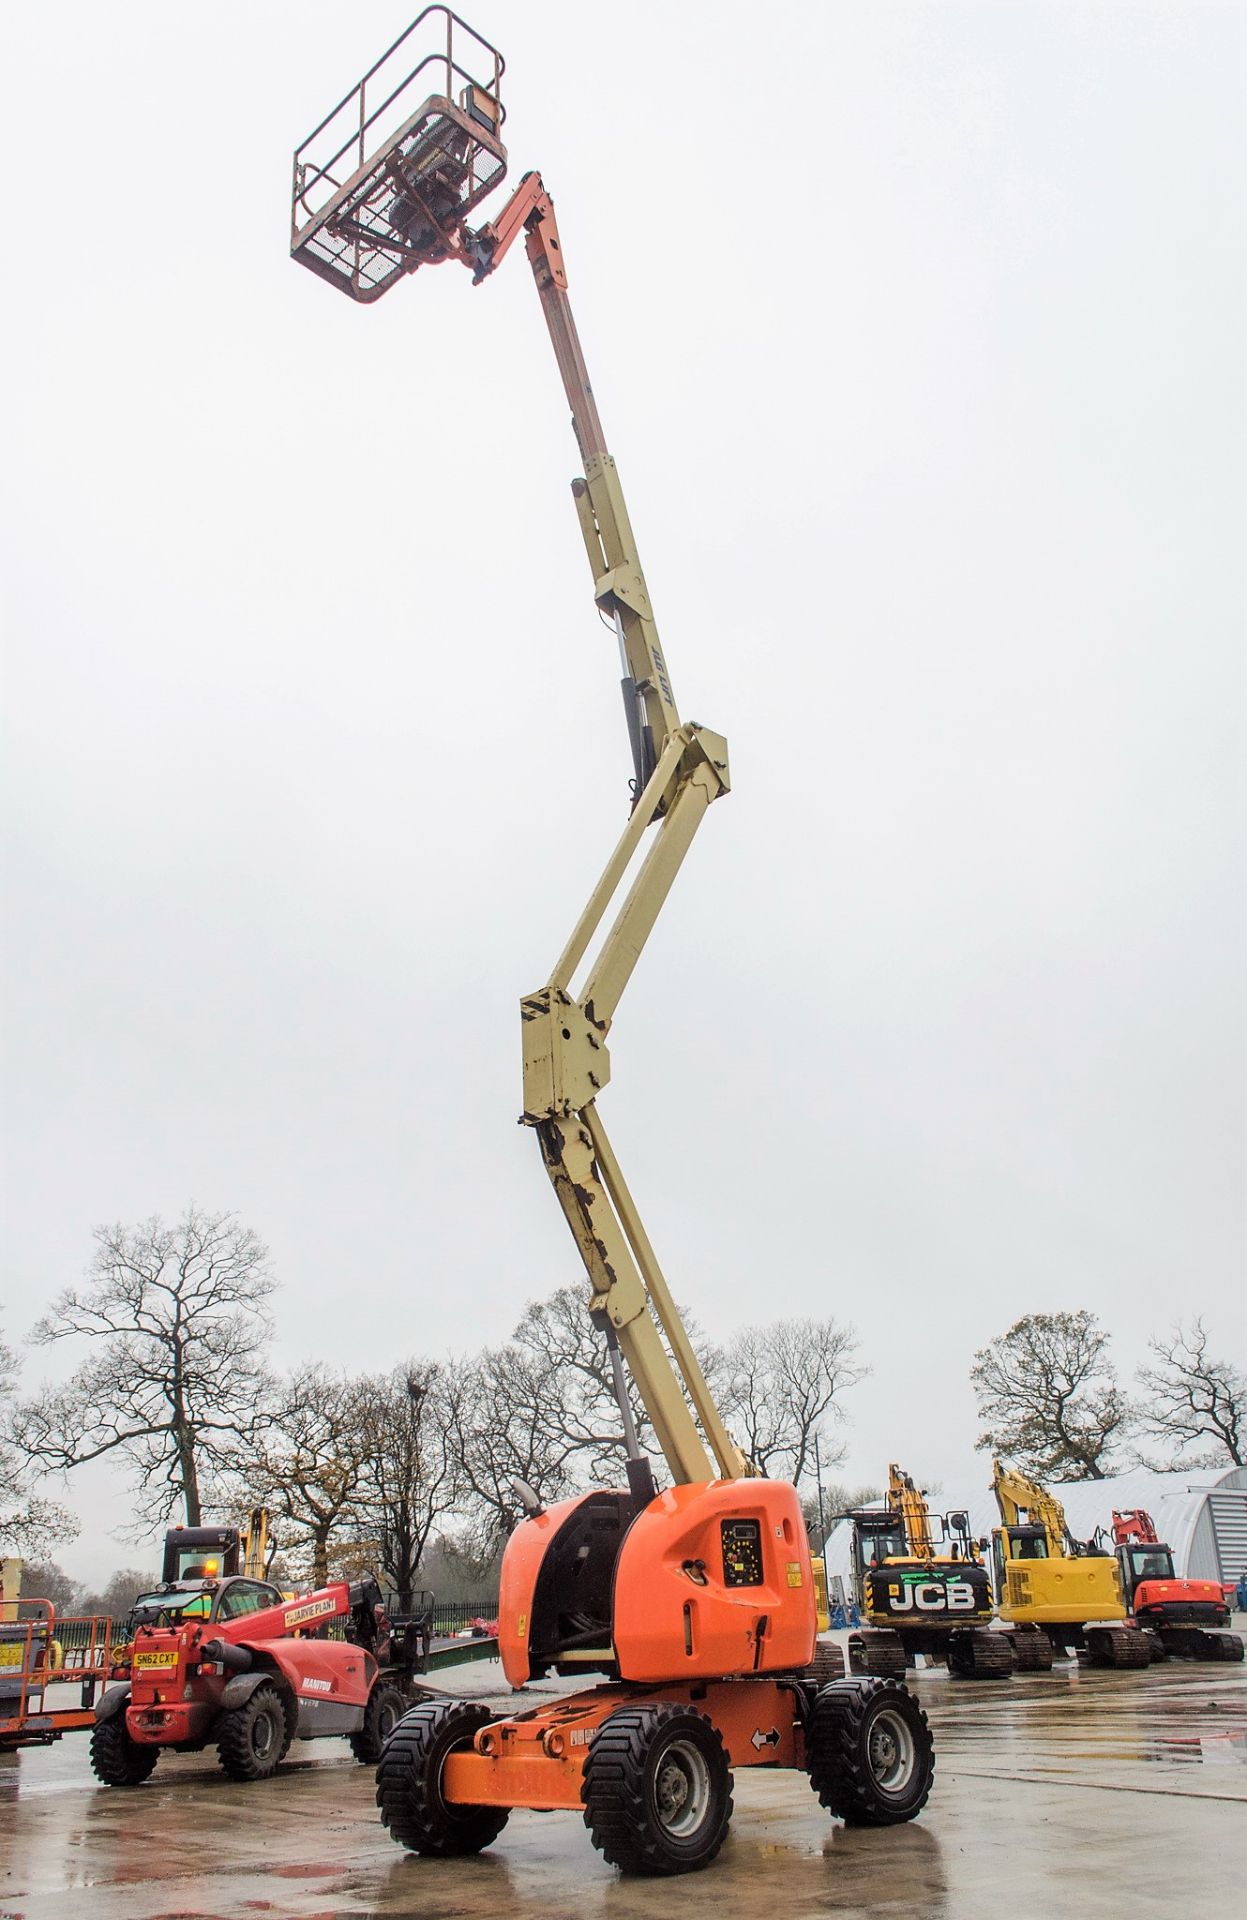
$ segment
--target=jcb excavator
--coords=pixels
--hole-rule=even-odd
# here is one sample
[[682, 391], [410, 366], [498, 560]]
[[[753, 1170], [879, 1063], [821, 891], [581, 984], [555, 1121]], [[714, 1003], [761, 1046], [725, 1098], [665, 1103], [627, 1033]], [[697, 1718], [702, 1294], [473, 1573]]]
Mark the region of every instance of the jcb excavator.
[[[601, 1677], [598, 1684], [501, 1717], [474, 1703], [444, 1702], [414, 1708], [391, 1735], [378, 1770], [378, 1806], [394, 1839], [417, 1854], [475, 1854], [496, 1840], [515, 1806], [582, 1813], [595, 1845], [623, 1871], [669, 1875], [705, 1866], [720, 1850], [732, 1810], [732, 1767], [804, 1769], [825, 1808], [847, 1820], [882, 1826], [913, 1818], [928, 1798], [933, 1768], [930, 1732], [916, 1699], [895, 1679], [841, 1679], [820, 1687], [815, 1665], [816, 1601], [805, 1525], [793, 1486], [755, 1477], [715, 1405], [602, 1122], [598, 1102], [611, 1077], [608, 1037], [625, 987], [707, 807], [729, 790], [728, 750], [721, 735], [680, 717], [621, 488], [573, 322], [554, 206], [539, 174], [527, 173], [495, 221], [472, 229], [466, 216], [503, 178], [501, 56], [441, 5], [429, 7], [295, 154], [292, 254], [357, 301], [371, 301], [420, 266], [455, 260], [482, 283], [523, 237], [584, 464], [571, 486], [601, 616], [618, 641], [633, 772], [631, 817], [549, 978], [522, 1000], [523, 1112], [589, 1275], [588, 1310], [609, 1351], [627, 1460], [627, 1487], [594, 1491], [544, 1509], [530, 1489], [517, 1488], [526, 1516], [509, 1538], [501, 1573], [499, 1639], [505, 1673], [514, 1688], [544, 1673]], [[631, 1370], [672, 1482], [660, 1491], [631, 1417], [623, 1368]], [[641, 863], [592, 960], [583, 963], [637, 854]], [[437, 48], [421, 60], [419, 34], [432, 29]]]
[[1141, 1509], [1112, 1512], [1113, 1539], [1126, 1601], [1135, 1623], [1151, 1638], [1154, 1654], [1198, 1660], [1241, 1662], [1244, 1658], [1244, 1640], [1229, 1630], [1230, 1616], [1223, 1589], [1217, 1581], [1180, 1578], [1175, 1573], [1171, 1548], [1159, 1539], [1151, 1514]]
[[946, 1662], [952, 1674], [970, 1677], [1007, 1677], [1019, 1665], [1051, 1668], [1052, 1648], [1045, 1640], [1046, 1664], [1039, 1650], [1040, 1636], [1026, 1636], [1020, 1664], [1015, 1661], [1014, 1641], [1008, 1633], [991, 1631], [994, 1609], [990, 1580], [964, 1511], [933, 1514], [924, 1494], [908, 1473], [892, 1463], [886, 1505], [850, 1512], [853, 1590], [867, 1625], [849, 1637], [849, 1661], [852, 1672], [902, 1674], [917, 1655]]
[[993, 1489], [1003, 1525], [992, 1532], [994, 1574], [999, 1614], [1014, 1630], [1015, 1647], [1022, 1647], [1024, 1633], [1041, 1633], [1058, 1649], [1084, 1649], [1091, 1665], [1125, 1668], [1146, 1668], [1153, 1654], [1149, 1637], [1130, 1621], [1117, 1561], [1094, 1542], [1076, 1542], [1067, 1527], [1064, 1505], [1040, 1485], [996, 1458], [993, 1462]]

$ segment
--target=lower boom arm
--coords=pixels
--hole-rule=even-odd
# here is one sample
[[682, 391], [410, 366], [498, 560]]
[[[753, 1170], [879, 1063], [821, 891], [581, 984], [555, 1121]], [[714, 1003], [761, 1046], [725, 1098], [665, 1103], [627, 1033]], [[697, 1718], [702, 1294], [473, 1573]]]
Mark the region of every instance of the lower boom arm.
[[[539, 175], [529, 174], [497, 220], [470, 237], [469, 250], [477, 281], [491, 272], [523, 231], [584, 462], [584, 478], [573, 482], [573, 494], [593, 574], [597, 605], [613, 623], [619, 640], [635, 773], [633, 813], [605, 871], [545, 987], [523, 999], [524, 1122], [537, 1131], [545, 1166], [590, 1276], [592, 1316], [616, 1337], [676, 1483], [746, 1476], [752, 1469], [723, 1423], [597, 1112], [596, 1098], [609, 1080], [608, 1034], [615, 1009], [708, 806], [729, 788], [727, 747], [721, 736], [679, 719], [614, 461], [609, 454], [567, 296], [567, 282], [552, 204]], [[650, 827], [654, 839], [577, 996], [570, 984]]]

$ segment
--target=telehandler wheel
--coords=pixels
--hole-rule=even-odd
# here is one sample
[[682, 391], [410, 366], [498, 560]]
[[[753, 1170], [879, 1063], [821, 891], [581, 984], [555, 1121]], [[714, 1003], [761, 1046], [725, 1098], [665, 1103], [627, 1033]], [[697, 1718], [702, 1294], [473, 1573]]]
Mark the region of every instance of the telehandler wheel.
[[364, 1710], [363, 1723], [359, 1731], [349, 1736], [349, 1743], [355, 1759], [362, 1764], [376, 1766], [380, 1760], [387, 1740], [408, 1709], [408, 1703], [399, 1689], [389, 1682], [379, 1679], [374, 1686]]
[[908, 1821], [918, 1814], [930, 1794], [934, 1771], [934, 1745], [925, 1713], [905, 1685], [890, 1679], [859, 1679], [836, 1682], [824, 1688], [816, 1698], [807, 1734], [807, 1765], [811, 1784], [823, 1807], [850, 1825], [884, 1826]]
[[136, 1786], [149, 1778], [158, 1761], [159, 1746], [138, 1743], [131, 1738], [126, 1727], [123, 1709], [107, 1720], [96, 1724], [92, 1730], [90, 1742], [90, 1761], [93, 1770], [102, 1783], [112, 1786]]
[[587, 1758], [582, 1795], [591, 1841], [621, 1872], [644, 1875], [673, 1875], [706, 1867], [720, 1851], [732, 1815], [732, 1777], [722, 1736], [710, 1720], [692, 1708], [669, 1702], [621, 1708], [604, 1720]]
[[218, 1758], [223, 1770], [231, 1779], [252, 1782], [271, 1777], [288, 1748], [286, 1719], [281, 1697], [270, 1683], [262, 1682], [252, 1693], [243, 1705], [222, 1715], [217, 1725]]
[[447, 1803], [441, 1792], [444, 1762], [454, 1750], [470, 1746], [476, 1732], [494, 1717], [483, 1705], [461, 1702], [428, 1702], [405, 1712], [386, 1742], [377, 1771], [377, 1800], [382, 1820], [394, 1840], [411, 1851], [439, 1858], [477, 1853], [490, 1846], [507, 1823], [507, 1808]]
[[1018, 1629], [1012, 1633], [1016, 1672], [1050, 1672], [1053, 1668], [1055, 1652], [1052, 1642], [1042, 1629]]

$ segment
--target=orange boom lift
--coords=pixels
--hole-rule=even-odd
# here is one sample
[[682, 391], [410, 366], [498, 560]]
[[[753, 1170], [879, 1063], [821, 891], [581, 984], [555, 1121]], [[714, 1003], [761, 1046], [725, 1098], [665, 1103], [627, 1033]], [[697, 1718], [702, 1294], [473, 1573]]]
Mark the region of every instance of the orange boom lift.
[[[505, 1672], [514, 1688], [543, 1673], [600, 1677], [599, 1683], [537, 1708], [495, 1718], [483, 1706], [452, 1702], [416, 1707], [392, 1734], [378, 1770], [378, 1805], [395, 1840], [421, 1854], [476, 1853], [496, 1839], [513, 1807], [581, 1811], [595, 1844], [624, 1871], [672, 1874], [703, 1866], [716, 1855], [729, 1825], [733, 1767], [804, 1769], [825, 1808], [850, 1820], [881, 1825], [911, 1819], [927, 1800], [932, 1776], [931, 1737], [917, 1701], [894, 1679], [819, 1680], [815, 1583], [799, 1499], [792, 1485], [754, 1477], [715, 1405], [601, 1121], [597, 1099], [610, 1080], [609, 1035], [620, 998], [706, 809], [729, 788], [727, 745], [720, 735], [680, 718], [623, 497], [574, 324], [554, 206], [539, 174], [527, 173], [495, 221], [473, 228], [467, 216], [504, 177], [502, 57], [444, 6], [429, 7], [295, 153], [293, 257], [357, 301], [370, 303], [419, 267], [455, 260], [484, 282], [522, 236], [556, 356], [584, 468], [571, 485], [601, 614], [618, 641], [633, 771], [631, 818], [548, 981], [522, 1000], [524, 1113], [589, 1275], [588, 1310], [609, 1351], [628, 1463], [628, 1488], [593, 1491], [544, 1510], [529, 1488], [516, 1488], [527, 1515], [508, 1541], [501, 1574], [499, 1641]], [[660, 1492], [639, 1445], [624, 1385], [631, 1371], [673, 1482]], [[642, 855], [635, 879], [608, 921], [635, 856]]]

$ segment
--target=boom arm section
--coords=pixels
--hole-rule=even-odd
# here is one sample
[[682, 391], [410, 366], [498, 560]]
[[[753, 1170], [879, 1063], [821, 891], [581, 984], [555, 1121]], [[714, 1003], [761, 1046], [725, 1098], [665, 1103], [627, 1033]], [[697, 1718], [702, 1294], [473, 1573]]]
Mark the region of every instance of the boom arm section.
[[931, 1559], [934, 1553], [929, 1510], [925, 1499], [910, 1475], [893, 1462], [889, 1467], [889, 1506], [901, 1516], [908, 1551], [916, 1558]]
[[[611, 1073], [606, 1041], [616, 1008], [706, 810], [729, 786], [727, 746], [722, 737], [679, 719], [617, 471], [606, 444], [568, 298], [566, 273], [552, 203], [538, 174], [527, 174], [498, 220], [470, 237], [475, 279], [491, 273], [522, 231], [583, 456], [584, 476], [571, 484], [593, 577], [595, 601], [617, 631], [635, 776], [633, 814], [546, 985], [523, 1000], [524, 1123], [535, 1128], [549, 1177], [590, 1276], [590, 1314], [618, 1341], [676, 1484], [744, 1476], [751, 1466], [726, 1430], [604, 1129], [596, 1102]], [[602, 926], [649, 828], [656, 829], [648, 851], [576, 994], [571, 981]]]
[[474, 233], [469, 244], [477, 282], [495, 269], [520, 233], [525, 233], [527, 250], [572, 417], [585, 473], [571, 485], [593, 578], [596, 604], [617, 633], [623, 671], [622, 685], [635, 773], [634, 794], [638, 802], [668, 741], [681, 724], [615, 462], [609, 453], [568, 297], [568, 284], [553, 204], [539, 174], [528, 173], [497, 220]]
[[1003, 1524], [1007, 1527], [1027, 1523], [1043, 1526], [1051, 1557], [1067, 1557], [1069, 1535], [1064, 1506], [1043, 1487], [997, 1459], [993, 1459], [993, 1490]]

